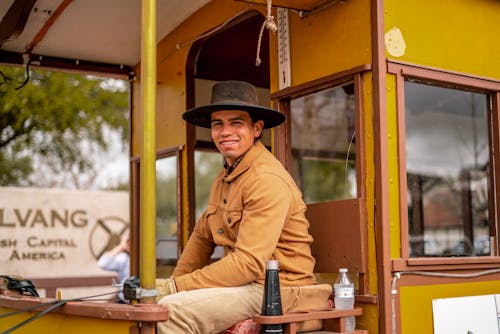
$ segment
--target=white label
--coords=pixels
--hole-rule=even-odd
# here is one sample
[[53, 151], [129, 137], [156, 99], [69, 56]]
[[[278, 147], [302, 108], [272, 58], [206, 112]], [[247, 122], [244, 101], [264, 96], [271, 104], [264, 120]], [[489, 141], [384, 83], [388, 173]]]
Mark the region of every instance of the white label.
[[354, 297], [354, 292], [352, 288], [344, 287], [346, 288], [336, 288], [335, 291], [335, 297], [338, 298], [350, 298]]

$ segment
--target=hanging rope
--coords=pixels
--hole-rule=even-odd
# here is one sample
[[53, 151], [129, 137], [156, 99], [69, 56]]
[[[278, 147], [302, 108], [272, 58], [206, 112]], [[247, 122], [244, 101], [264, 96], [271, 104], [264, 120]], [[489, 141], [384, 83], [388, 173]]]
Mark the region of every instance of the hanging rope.
[[274, 21], [274, 17], [270, 14], [272, 14], [272, 0], [267, 0], [267, 13], [266, 18], [261, 27], [259, 36], [258, 41], [256, 59], [256, 63], [254, 64], [258, 67], [261, 63], [260, 52], [262, 38], [264, 30], [265, 27], [273, 33], [277, 33], [276, 32], [278, 29], [277, 25]]

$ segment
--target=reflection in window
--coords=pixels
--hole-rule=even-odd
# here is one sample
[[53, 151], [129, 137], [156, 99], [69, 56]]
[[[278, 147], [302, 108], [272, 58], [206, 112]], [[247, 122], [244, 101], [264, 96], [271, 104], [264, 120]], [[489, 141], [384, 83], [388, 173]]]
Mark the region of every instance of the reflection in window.
[[485, 94], [476, 93], [406, 81], [405, 86], [405, 110], [407, 171], [410, 256], [456, 256], [473, 255], [478, 256], [490, 254], [489, 239], [489, 228], [490, 224], [488, 208], [489, 204], [488, 192], [490, 163], [489, 154], [487, 98]]
[[177, 258], [177, 228], [178, 224], [177, 219], [177, 155], [156, 160], [156, 230], [157, 234], [156, 239], [156, 252], [159, 265], [171, 266], [175, 265]]
[[[211, 185], [214, 180], [223, 167], [223, 159], [220, 153], [215, 151], [201, 151], [197, 150], [195, 153], [195, 193], [196, 201], [195, 205], [196, 209], [196, 222], [201, 216], [207, 206]], [[217, 247], [212, 258], [221, 258], [223, 251], [222, 247]]]
[[209, 197], [211, 184], [221, 170], [223, 165], [223, 158], [218, 152], [212, 151], [199, 151], [195, 151], [195, 182], [196, 204], [195, 203], [196, 211], [196, 221], [200, 218], [207, 206]]
[[290, 108], [291, 112], [292, 174], [303, 193], [306, 203], [320, 202], [351, 198], [355, 198], [357, 194], [355, 155], [355, 113], [354, 84], [350, 83], [343, 86], [333, 88], [291, 100]]

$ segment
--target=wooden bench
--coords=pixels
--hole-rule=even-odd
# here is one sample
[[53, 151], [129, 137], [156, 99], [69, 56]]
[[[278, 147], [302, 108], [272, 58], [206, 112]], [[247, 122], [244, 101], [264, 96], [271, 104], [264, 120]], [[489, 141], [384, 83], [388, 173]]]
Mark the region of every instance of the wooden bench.
[[[156, 334], [156, 323], [168, 320], [168, 309], [158, 304], [134, 304], [134, 305], [92, 301], [68, 301], [44, 315], [45, 327], [50, 328], [58, 328], [63, 333], [75, 332], [77, 327], [80, 332], [99, 333], [106, 331], [102, 326], [106, 324], [107, 331], [112, 327], [115, 333], [144, 334]], [[7, 290], [0, 288], [0, 315], [18, 310], [33, 310], [30, 312], [40, 312], [52, 307], [61, 301], [57, 299], [25, 296], [16, 291]], [[26, 315], [22, 313], [6, 317], [1, 320], [2, 330], [15, 326], [26, 320]], [[24, 332], [38, 332], [36, 328], [41, 325], [39, 323], [27, 324], [30, 329]], [[105, 321], [111, 321], [107, 325]]]
[[[316, 260], [315, 272], [322, 273], [336, 273], [340, 267], [347, 267], [351, 273], [358, 273], [359, 292], [362, 294], [366, 293], [367, 279], [365, 274], [367, 269], [365, 240], [364, 211], [363, 199], [358, 198], [322, 203], [309, 204], [306, 213], [310, 226], [309, 231], [314, 239], [311, 246], [313, 255]], [[357, 330], [350, 332], [345, 332], [346, 316], [360, 316], [363, 312], [363, 308], [355, 308], [351, 310], [337, 310], [332, 307], [285, 314], [281, 316], [268, 316], [258, 315], [253, 317], [253, 321], [259, 324], [283, 324], [286, 334], [297, 334], [297, 323], [308, 320], [323, 320], [323, 330], [309, 333], [340, 333], [367, 334], [368, 330]]]
[[285, 314], [281, 316], [271, 316], [257, 315], [252, 318], [258, 324], [284, 324], [284, 334], [297, 334], [297, 323], [309, 320], [315, 320], [319, 319], [323, 320], [323, 329], [320, 331], [308, 332], [309, 334], [316, 333], [339, 333], [362, 334], [367, 334], [367, 330], [357, 330], [350, 332], [345, 332], [346, 317], [351, 316], [357, 316], [362, 315], [362, 308], [356, 308], [349, 310], [339, 310], [332, 308], [322, 308], [324, 309], [311, 310], [300, 312], [293, 312]]

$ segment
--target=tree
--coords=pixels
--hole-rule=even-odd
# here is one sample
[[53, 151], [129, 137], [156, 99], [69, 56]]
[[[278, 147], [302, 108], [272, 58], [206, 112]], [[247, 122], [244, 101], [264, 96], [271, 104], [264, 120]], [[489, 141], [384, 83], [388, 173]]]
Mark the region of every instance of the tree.
[[0, 186], [40, 186], [40, 181], [44, 181], [44, 186], [51, 185], [46, 178], [48, 173], [59, 177], [51, 186], [62, 186], [56, 183], [71, 183], [74, 188], [82, 188], [82, 180], [77, 175], [87, 175], [88, 186], [99, 172], [95, 162], [96, 155], [107, 151], [111, 143], [109, 139], [110, 134], [117, 134], [122, 148], [126, 149], [128, 133], [128, 93], [126, 85], [110, 85], [110, 80], [93, 76], [73, 74], [40, 70], [32, 71], [14, 67], [0, 67]]

